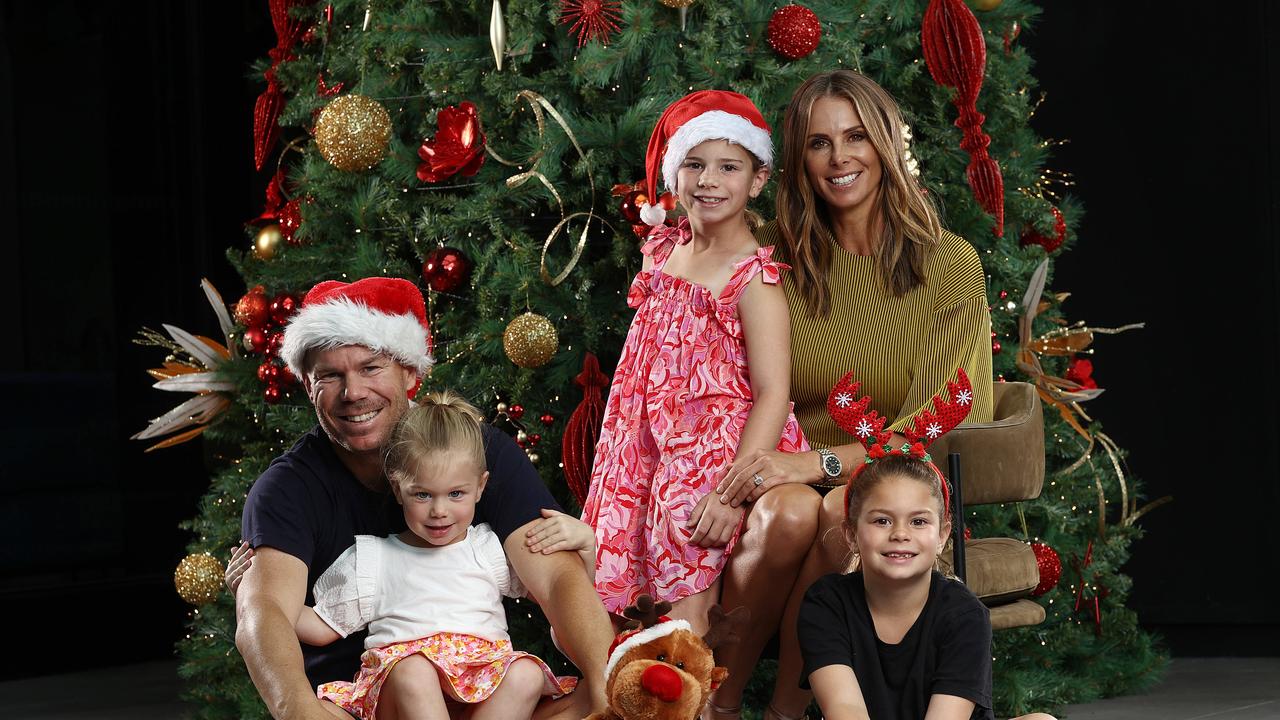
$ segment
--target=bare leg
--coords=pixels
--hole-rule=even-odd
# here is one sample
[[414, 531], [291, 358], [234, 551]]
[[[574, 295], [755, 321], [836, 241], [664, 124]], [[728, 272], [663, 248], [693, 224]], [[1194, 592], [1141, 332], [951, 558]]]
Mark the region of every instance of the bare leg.
[[435, 665], [421, 655], [413, 655], [400, 660], [390, 671], [383, 685], [376, 710], [377, 720], [447, 720], [449, 715], [444, 696], [445, 691]]
[[843, 531], [845, 486], [831, 490], [823, 499], [816, 537], [804, 561], [787, 601], [779, 631], [779, 663], [770, 708], [774, 716], [780, 718], [801, 716], [812, 698], [812, 692], [798, 688], [798, 682], [803, 671], [803, 663], [796, 631], [799, 610], [805, 593], [811, 584], [825, 575], [845, 571], [849, 565], [850, 549]]
[[708, 629], [708, 611], [720, 598], [721, 579], [717, 578], [713, 584], [704, 590], [676, 601], [673, 605], [669, 615], [674, 619], [683, 619], [689, 623], [695, 635], [704, 636]]
[[583, 676], [576, 691], [559, 700], [540, 702], [534, 714], [539, 719], [561, 718], [579, 720], [595, 711], [603, 712], [607, 705], [604, 693], [604, 671], [609, 647], [614, 637], [611, 623], [577, 552], [557, 552], [547, 555], [530, 552], [523, 541], [532, 522], [511, 533], [503, 547], [509, 560], [532, 597], [540, 602], [541, 608], [556, 631], [556, 640]]
[[513, 663], [492, 695], [474, 708], [470, 716], [474, 720], [529, 720], [542, 692], [546, 680], [541, 667], [534, 661], [527, 658], [523, 658]]
[[785, 605], [804, 558], [812, 546], [817, 529], [821, 496], [807, 485], [785, 484], [770, 490], [750, 507], [744, 531], [722, 577], [721, 603], [727, 611], [743, 605], [750, 610], [750, 621], [740, 630], [741, 640], [717, 660], [729, 669], [728, 678], [712, 696], [712, 704], [732, 711], [718, 714], [714, 707], [708, 708], [707, 717], [730, 715], [741, 705], [741, 695], [764, 646], [778, 628]]

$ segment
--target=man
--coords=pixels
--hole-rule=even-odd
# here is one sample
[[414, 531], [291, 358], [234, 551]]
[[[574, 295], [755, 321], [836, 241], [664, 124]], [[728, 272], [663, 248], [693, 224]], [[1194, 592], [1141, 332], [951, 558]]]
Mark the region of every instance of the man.
[[[242, 535], [253, 550], [252, 566], [241, 578], [236, 595], [237, 625], [236, 642], [258, 691], [276, 720], [349, 718], [340, 708], [316, 698], [315, 686], [321, 682], [352, 679], [358, 669], [364, 632], [322, 648], [300, 646], [292, 628], [303, 606], [312, 603], [310, 587], [358, 534], [386, 535], [403, 528], [403, 520], [383, 474], [382, 453], [392, 431], [432, 364], [423, 295], [411, 282], [389, 278], [367, 278], [350, 284], [326, 280], [312, 289], [285, 330], [281, 354], [306, 391], [320, 424], [273, 462], [252, 487], [243, 512]], [[508, 559], [533, 598], [540, 599], [564, 651], [585, 676], [577, 691], [561, 701], [541, 703], [535, 717], [580, 718], [605, 706], [603, 670], [613, 634], [607, 616], [576, 552], [543, 552], [531, 532], [547, 509], [559, 509], [524, 454], [507, 435], [485, 425], [486, 459], [491, 477], [473, 522], [488, 522], [503, 542]]]

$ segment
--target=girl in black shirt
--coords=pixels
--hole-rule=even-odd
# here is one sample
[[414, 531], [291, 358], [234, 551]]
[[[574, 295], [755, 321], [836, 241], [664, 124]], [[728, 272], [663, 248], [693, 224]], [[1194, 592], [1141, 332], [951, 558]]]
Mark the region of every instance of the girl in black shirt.
[[[845, 529], [854, 557], [854, 571], [847, 575], [828, 575], [810, 586], [800, 612], [798, 627], [804, 665], [801, 687], [811, 687], [826, 720], [938, 720], [991, 719], [991, 631], [988, 611], [966, 586], [937, 572], [934, 565], [949, 536], [950, 524], [941, 476], [922, 451], [912, 452], [905, 447], [886, 452], [853, 475], [848, 496]], [[1050, 715], [1034, 714], [1023, 719], [1053, 720]]]

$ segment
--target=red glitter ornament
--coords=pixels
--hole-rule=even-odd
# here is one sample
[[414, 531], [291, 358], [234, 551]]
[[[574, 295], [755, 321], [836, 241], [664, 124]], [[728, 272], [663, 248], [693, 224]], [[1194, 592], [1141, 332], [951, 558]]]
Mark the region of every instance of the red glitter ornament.
[[460, 249], [445, 246], [434, 249], [425, 256], [422, 271], [424, 281], [434, 292], [452, 293], [466, 285], [469, 280], [473, 265], [471, 261]]
[[267, 384], [274, 384], [279, 376], [280, 366], [270, 359], [259, 365], [257, 372], [257, 376], [260, 381]]
[[1056, 207], [1051, 207], [1051, 212], [1055, 218], [1053, 236], [1042, 235], [1033, 228], [1028, 228], [1020, 238], [1020, 244], [1024, 247], [1034, 244], [1043, 247], [1046, 253], [1050, 253], [1058, 249], [1064, 241], [1066, 236], [1066, 227], [1065, 220], [1060, 210]]
[[1042, 596], [1057, 585], [1061, 577], [1062, 567], [1060, 557], [1054, 549], [1046, 544], [1037, 542], [1030, 544], [1037, 561], [1037, 566], [1039, 570], [1040, 582], [1031, 592], [1032, 597]]
[[521, 404], [514, 404], [509, 407], [508, 415], [515, 420], [519, 420], [523, 417], [525, 410]]
[[593, 38], [603, 44], [607, 44], [612, 34], [619, 31], [620, 3], [616, 0], [562, 0], [560, 24], [570, 25], [568, 33], [576, 36], [577, 47], [581, 48]]
[[811, 10], [801, 5], [787, 5], [776, 10], [769, 21], [766, 32], [766, 41], [781, 56], [793, 60], [802, 58], [812, 53], [818, 46], [822, 33], [821, 24], [816, 14]]
[[302, 200], [295, 198], [285, 203], [279, 212], [277, 217], [282, 237], [289, 245], [296, 246], [301, 245], [301, 240], [295, 237], [295, 233], [300, 229], [302, 220], [300, 208]]
[[269, 303], [266, 298], [263, 286], [259, 285], [249, 291], [237, 302], [234, 312], [234, 317], [237, 323], [248, 328], [260, 328], [266, 324], [269, 316]]
[[269, 308], [271, 320], [275, 325], [282, 326], [288, 322], [288, 321], [297, 310], [298, 306], [298, 301], [293, 297], [287, 294], [279, 294], [271, 302]]
[[458, 105], [446, 107], [437, 113], [438, 131], [434, 137], [423, 141], [417, 153], [424, 162], [418, 166], [417, 177], [424, 182], [437, 183], [459, 173], [465, 177], [475, 176], [485, 160], [484, 148], [486, 139], [480, 125], [477, 108], [473, 103], [465, 101]]
[[930, 0], [923, 17], [921, 37], [923, 53], [931, 76], [940, 85], [955, 87], [957, 91], [952, 101], [960, 113], [955, 123], [964, 133], [960, 145], [971, 157], [965, 175], [979, 205], [995, 218], [994, 235], [1003, 237], [1004, 213], [1003, 199], [1004, 189], [1000, 168], [988, 152], [990, 137], [980, 128], [986, 117], [975, 108], [985, 72], [986, 48], [982, 30], [975, 16], [962, 0]]
[[595, 447], [601, 427], [604, 411], [602, 390], [608, 386], [609, 378], [601, 372], [598, 361], [594, 355], [588, 352], [584, 358], [581, 372], [573, 381], [583, 389], [583, 398], [568, 420], [562, 440], [562, 462], [566, 481], [580, 506], [584, 504], [587, 495]]
[[276, 331], [270, 333], [267, 338], [265, 353], [270, 357], [277, 357], [282, 346], [284, 338], [282, 332]]

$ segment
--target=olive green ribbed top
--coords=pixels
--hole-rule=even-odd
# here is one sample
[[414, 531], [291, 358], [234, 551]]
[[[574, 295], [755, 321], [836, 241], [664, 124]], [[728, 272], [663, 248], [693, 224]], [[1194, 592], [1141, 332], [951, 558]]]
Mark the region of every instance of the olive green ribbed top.
[[[892, 430], [898, 430], [919, 411], [931, 406], [932, 396], [942, 393], [958, 367], [963, 367], [974, 385], [974, 404], [966, 423], [990, 421], [992, 413], [990, 322], [983, 269], [975, 248], [958, 236], [944, 230], [942, 240], [925, 261], [925, 283], [898, 299], [886, 290], [879, 276], [874, 257], [853, 255], [835, 246], [828, 281], [831, 294], [831, 313], [823, 319], [812, 318], [796, 290], [792, 273], [783, 273], [791, 321], [791, 393], [796, 416], [808, 440], [818, 448], [847, 444], [855, 440], [837, 428], [825, 409], [830, 389], [851, 369], [861, 384], [860, 393], [873, 397], [871, 408], [890, 419]], [[755, 233], [762, 246], [775, 245], [781, 238], [775, 222], [767, 223]]]

